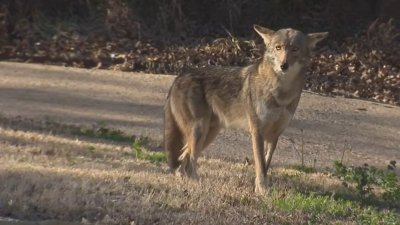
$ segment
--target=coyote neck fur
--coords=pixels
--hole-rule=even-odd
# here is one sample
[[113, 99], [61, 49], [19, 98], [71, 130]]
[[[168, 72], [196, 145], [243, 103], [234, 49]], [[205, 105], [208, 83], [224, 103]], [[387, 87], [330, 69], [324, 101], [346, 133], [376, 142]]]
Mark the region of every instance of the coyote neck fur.
[[286, 106], [292, 103], [296, 99], [300, 96], [303, 87], [305, 82], [306, 62], [302, 63], [297, 63], [293, 66], [286, 73], [277, 72], [272, 68], [271, 64], [268, 59], [264, 59], [255, 65], [257, 69], [255, 73], [249, 74], [249, 83], [253, 82], [258, 85], [250, 85], [255, 89], [250, 91], [255, 95], [253, 99], [265, 98], [266, 99], [263, 101], [274, 100], [276, 106]]

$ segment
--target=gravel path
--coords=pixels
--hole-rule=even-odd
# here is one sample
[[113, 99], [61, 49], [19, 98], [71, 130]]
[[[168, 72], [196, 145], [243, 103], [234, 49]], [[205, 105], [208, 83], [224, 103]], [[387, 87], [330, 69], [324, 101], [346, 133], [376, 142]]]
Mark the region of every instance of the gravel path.
[[[112, 71], [69, 68], [41, 65], [0, 62], [0, 114], [7, 118], [14, 118], [18, 116], [35, 120], [89, 125], [99, 123], [122, 130], [131, 134], [149, 136], [157, 140], [162, 140], [163, 103], [174, 76], [158, 75]], [[304, 157], [308, 165], [313, 164], [315, 158], [317, 167], [332, 166], [333, 161], [341, 158], [342, 153], [345, 149], [344, 162], [359, 165], [367, 163], [384, 167], [391, 160], [400, 161], [400, 107], [391, 106], [362, 100], [326, 97], [309, 93], [304, 93], [294, 119], [281, 138], [272, 164], [276, 166], [300, 163], [299, 152], [301, 148], [303, 138]], [[204, 152], [204, 157], [217, 158], [233, 161], [244, 161], [246, 157], [252, 158], [249, 137], [241, 131], [227, 131], [220, 134], [216, 141]]]

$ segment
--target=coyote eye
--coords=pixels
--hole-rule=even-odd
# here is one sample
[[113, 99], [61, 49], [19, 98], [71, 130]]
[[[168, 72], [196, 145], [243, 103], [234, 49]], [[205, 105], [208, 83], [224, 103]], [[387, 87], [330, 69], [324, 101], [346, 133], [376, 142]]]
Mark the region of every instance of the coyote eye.
[[281, 50], [281, 46], [277, 45], [279, 46], [276, 46], [276, 50]]
[[293, 53], [294, 52], [296, 52], [300, 49], [297, 47], [296, 47], [292, 48]]

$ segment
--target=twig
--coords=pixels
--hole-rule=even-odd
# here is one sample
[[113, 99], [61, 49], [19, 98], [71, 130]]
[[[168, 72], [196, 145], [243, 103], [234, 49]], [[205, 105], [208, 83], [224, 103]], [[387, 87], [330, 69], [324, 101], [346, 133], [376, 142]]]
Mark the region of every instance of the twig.
[[304, 142], [303, 129], [301, 129], [301, 164], [303, 168], [304, 166]]

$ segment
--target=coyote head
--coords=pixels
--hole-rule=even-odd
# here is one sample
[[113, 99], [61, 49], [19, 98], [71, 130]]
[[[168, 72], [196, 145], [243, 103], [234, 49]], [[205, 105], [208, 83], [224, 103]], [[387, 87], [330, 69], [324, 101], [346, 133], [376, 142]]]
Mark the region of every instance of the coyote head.
[[294, 70], [298, 70], [309, 64], [311, 52], [318, 42], [327, 37], [328, 32], [315, 33], [305, 34], [297, 30], [289, 28], [276, 31], [258, 25], [254, 25], [255, 30], [263, 39], [266, 46], [266, 51], [263, 59], [271, 63], [274, 71], [278, 74], [284, 74]]

